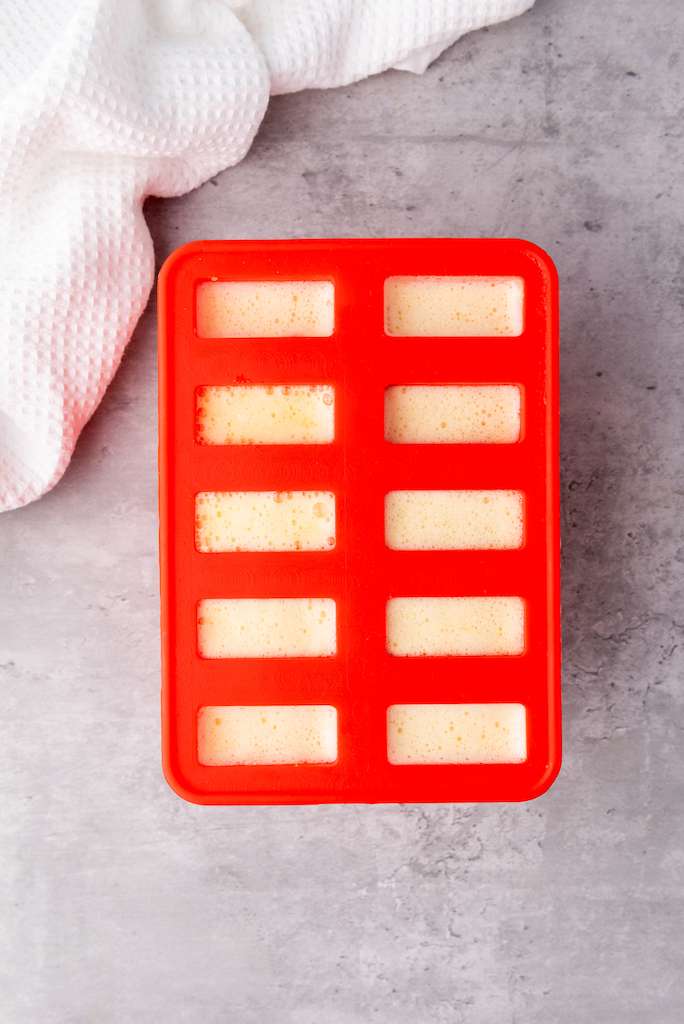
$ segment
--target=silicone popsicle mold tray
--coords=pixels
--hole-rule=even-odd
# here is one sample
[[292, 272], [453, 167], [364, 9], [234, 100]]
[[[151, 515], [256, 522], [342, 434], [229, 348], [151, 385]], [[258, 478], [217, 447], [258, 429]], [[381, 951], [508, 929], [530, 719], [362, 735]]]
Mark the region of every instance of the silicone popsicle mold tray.
[[[221, 241], [192, 243], [174, 252], [162, 268], [159, 281], [160, 534], [163, 668], [163, 761], [168, 782], [184, 798], [205, 804], [521, 800], [537, 796], [550, 786], [560, 765], [557, 286], [555, 267], [542, 249], [519, 240], [404, 239], [394, 240]], [[384, 501], [390, 491], [504, 489], [522, 492], [525, 512], [523, 545], [511, 550], [391, 550], [385, 540]], [[195, 500], [198, 492], [333, 492], [336, 503], [335, 545], [325, 550], [207, 552], [196, 549]], [[396, 336], [386, 333], [383, 298], [386, 279], [395, 276], [514, 277], [524, 288], [521, 334], [507, 337]], [[393, 705], [500, 704], [524, 705], [527, 757], [517, 763], [389, 763], [388, 711]], [[327, 444], [201, 444], [197, 438], [197, 394], [202, 387], [248, 385], [330, 385], [334, 390], [334, 440]], [[336, 603], [336, 652], [324, 657], [200, 657], [198, 645], [198, 607], [205, 599], [320, 598]], [[407, 596], [446, 597], [521, 597], [525, 609], [523, 653], [503, 655], [396, 656], [387, 651], [387, 600]], [[385, 439], [384, 394], [393, 385], [517, 385], [521, 396], [521, 432], [514, 444], [391, 443]], [[200, 709], [281, 706], [333, 707], [337, 713], [337, 757], [332, 763], [266, 764], [202, 764], [197, 750]], [[200, 338], [197, 328], [198, 286], [215, 280], [233, 282], [331, 281], [334, 286], [334, 329], [329, 337]]]

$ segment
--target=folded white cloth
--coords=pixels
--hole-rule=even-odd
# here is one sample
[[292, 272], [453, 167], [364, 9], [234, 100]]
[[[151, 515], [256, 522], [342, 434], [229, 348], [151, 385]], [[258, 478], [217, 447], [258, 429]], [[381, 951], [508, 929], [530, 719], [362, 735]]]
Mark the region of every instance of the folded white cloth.
[[141, 212], [145, 196], [179, 196], [241, 159], [248, 150], [272, 93], [344, 85], [392, 66], [420, 73], [444, 49], [464, 33], [523, 12], [534, 0], [52, 0], [3, 0], [0, 9], [0, 510], [17, 507], [40, 496], [57, 482], [66, 469], [80, 431], [100, 401], [150, 293], [154, 271], [152, 243]]

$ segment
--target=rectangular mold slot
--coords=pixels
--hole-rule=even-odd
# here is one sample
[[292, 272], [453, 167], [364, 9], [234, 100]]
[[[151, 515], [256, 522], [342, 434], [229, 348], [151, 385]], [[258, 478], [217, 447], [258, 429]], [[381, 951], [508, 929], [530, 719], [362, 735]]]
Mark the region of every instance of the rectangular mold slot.
[[388, 600], [386, 610], [386, 640], [388, 653], [397, 656], [474, 656], [521, 655], [525, 647], [525, 607], [521, 597], [502, 596], [492, 597], [468, 596], [464, 597], [398, 597]]
[[334, 440], [334, 389], [331, 385], [313, 384], [309, 385], [264, 385], [206, 386], [198, 389], [196, 399], [196, 437], [198, 442], [205, 445], [328, 444]]
[[522, 278], [498, 276], [395, 276], [386, 278], [384, 291], [385, 307], [385, 332], [391, 336], [484, 337], [520, 336], [523, 330], [523, 303], [524, 287]]
[[208, 491], [197, 494], [195, 501], [196, 523], [196, 545], [199, 552], [325, 551], [335, 547], [336, 526], [335, 519], [335, 494], [323, 491], [236, 491], [224, 492]]
[[513, 490], [403, 490], [389, 492], [385, 498], [385, 537], [388, 548], [402, 550], [455, 550], [516, 549], [522, 545], [524, 528], [524, 505], [522, 492]]
[[212, 598], [199, 601], [197, 617], [197, 643], [200, 656], [207, 659], [232, 658], [328, 657], [336, 654], [336, 602], [329, 598]]
[[209, 766], [309, 764], [330, 764], [337, 760], [337, 709], [328, 705], [271, 706], [207, 706], [200, 708], [197, 721], [198, 760], [201, 764]]
[[388, 759], [391, 764], [508, 764], [524, 762], [527, 756], [526, 711], [524, 705], [517, 703], [491, 703], [487, 704], [400, 704], [389, 706], [387, 716], [387, 747]]
[[521, 391], [517, 385], [470, 385], [443, 384], [439, 385], [405, 385], [388, 387], [385, 392], [385, 440], [397, 444], [508, 444], [517, 442], [521, 435]]
[[332, 335], [334, 327], [334, 286], [331, 281], [313, 280], [303, 281], [212, 281], [199, 284], [197, 290], [196, 322], [198, 335], [203, 338], [230, 338], [325, 337]]

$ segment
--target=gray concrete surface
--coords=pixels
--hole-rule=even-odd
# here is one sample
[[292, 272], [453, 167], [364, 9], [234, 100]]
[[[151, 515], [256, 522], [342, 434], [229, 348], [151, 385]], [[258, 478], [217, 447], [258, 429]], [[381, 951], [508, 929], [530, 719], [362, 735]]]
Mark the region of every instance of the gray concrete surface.
[[358, 1024], [370, 1022], [674, 1024], [684, 1019], [682, 976], [684, 733], [682, 670], [682, 407], [684, 264], [682, 256], [684, 75], [681, 6], [671, 0], [540, 0], [532, 14], [458, 42], [422, 79], [394, 72], [344, 90], [276, 99], [248, 159], [186, 198], [146, 206], [160, 261], [175, 246], [194, 237], [399, 234], [524, 235], [550, 249], [562, 277], [565, 765], [555, 788], [532, 805], [204, 809], [184, 804], [165, 787], [159, 769], [154, 308], [145, 314], [110, 393], [87, 429], [63, 484], [33, 507], [1, 517], [2, 878], [7, 901], [1, 916], [0, 1019], [4, 1024], [104, 1024], [167, 1021], [173, 1024]]

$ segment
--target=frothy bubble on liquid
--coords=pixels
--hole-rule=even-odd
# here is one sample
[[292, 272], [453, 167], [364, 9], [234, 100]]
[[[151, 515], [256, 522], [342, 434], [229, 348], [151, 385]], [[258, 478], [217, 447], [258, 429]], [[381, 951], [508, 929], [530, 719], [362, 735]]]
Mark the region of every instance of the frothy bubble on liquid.
[[205, 599], [199, 602], [197, 614], [198, 629], [197, 635], [199, 655], [206, 658], [231, 658], [326, 657], [334, 655], [337, 649], [336, 634], [336, 604], [332, 598], [233, 598], [229, 599]]
[[387, 722], [388, 760], [394, 764], [422, 764], [521, 763], [527, 756], [526, 711], [523, 705], [516, 703], [493, 704], [419, 704], [393, 705], [388, 709]]
[[443, 490], [439, 491], [392, 491], [385, 497], [385, 537], [389, 548], [412, 550], [514, 549], [520, 547], [523, 541], [523, 495], [517, 491], [454, 491]]
[[467, 277], [431, 276], [413, 277], [397, 276], [388, 278], [385, 283], [385, 330], [390, 335], [399, 336], [484, 337], [519, 336], [523, 329], [523, 304], [524, 284], [522, 278], [474, 276]]
[[385, 393], [385, 439], [393, 443], [424, 443], [435, 444], [454, 443], [469, 444], [473, 443], [506, 444], [518, 441], [521, 433], [521, 389], [514, 385], [445, 385], [418, 385], [389, 387]]
[[249, 765], [333, 763], [337, 757], [337, 710], [329, 705], [303, 705], [296, 706], [207, 706], [200, 709], [198, 716], [198, 758], [202, 765]]
[[196, 546], [200, 552], [326, 550], [334, 546], [336, 529], [335, 516], [336, 503], [334, 493], [317, 491], [271, 492], [200, 492], [196, 497]]
[[200, 285], [197, 291], [197, 333], [205, 338], [326, 337], [334, 332], [334, 285], [329, 281], [310, 281], [231, 281], [207, 282]]
[[208, 386], [198, 389], [196, 399], [196, 436], [199, 443], [212, 445], [287, 444], [330, 444], [334, 438], [334, 388], [330, 385], [289, 385]]
[[520, 597], [405, 597], [388, 599], [386, 613], [387, 651], [394, 656], [493, 656], [500, 655], [515, 656], [523, 653], [525, 646], [525, 605]]

